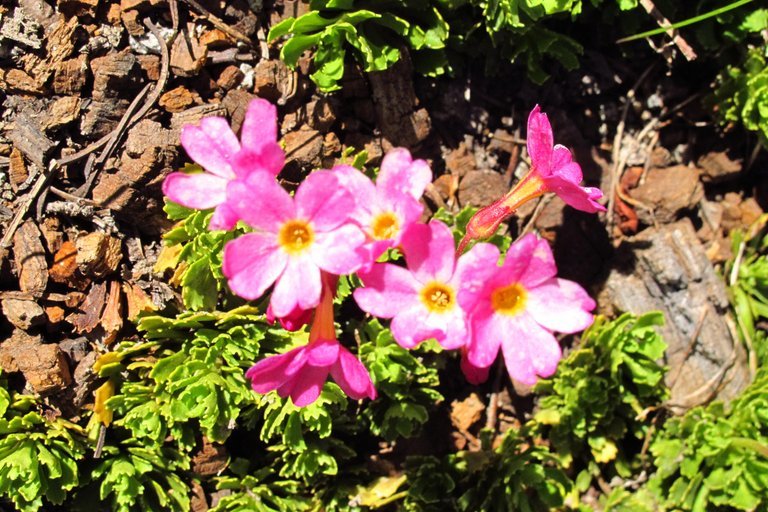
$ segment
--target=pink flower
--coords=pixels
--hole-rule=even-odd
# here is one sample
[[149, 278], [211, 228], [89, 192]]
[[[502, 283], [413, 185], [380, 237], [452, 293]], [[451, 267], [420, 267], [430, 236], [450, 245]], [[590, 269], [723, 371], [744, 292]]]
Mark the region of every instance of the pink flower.
[[312, 309], [306, 310], [297, 307], [289, 314], [280, 318], [277, 318], [274, 313], [271, 306], [268, 306], [266, 313], [266, 319], [268, 323], [273, 324], [277, 320], [283, 328], [288, 331], [296, 331], [309, 323], [312, 317]]
[[446, 349], [454, 349], [464, 345], [468, 337], [467, 311], [473, 306], [466, 292], [482, 282], [481, 276], [487, 273], [487, 258], [482, 257], [488, 250], [489, 244], [479, 244], [456, 262], [453, 237], [448, 227], [436, 220], [428, 224], [415, 224], [403, 235], [401, 244], [408, 269], [392, 264], [377, 264], [367, 273], [359, 274], [365, 286], [355, 290], [354, 297], [359, 306], [366, 312], [381, 318], [392, 318], [391, 329], [395, 340], [403, 347], [410, 348], [427, 339], [434, 338]]
[[266, 393], [275, 389], [280, 397], [290, 396], [296, 406], [301, 407], [311, 404], [317, 399], [329, 374], [347, 395], [354, 399], [370, 398], [375, 399], [377, 394], [367, 371], [360, 361], [336, 340], [319, 339], [306, 345], [282, 354], [268, 357], [260, 361], [246, 372], [246, 376], [251, 382], [253, 390], [259, 393]]
[[259, 362], [246, 372], [246, 378], [251, 380], [252, 387], [256, 392], [266, 393], [275, 389], [280, 397], [290, 396], [294, 404], [299, 407], [309, 405], [317, 399], [329, 374], [347, 395], [354, 399], [370, 398], [375, 399], [377, 394], [370, 377], [362, 363], [336, 340], [333, 316], [333, 302], [337, 281], [336, 277], [322, 272], [322, 296], [315, 312], [310, 333], [310, 343], [283, 354], [269, 357]]
[[277, 142], [277, 114], [275, 106], [262, 99], [254, 99], [248, 106], [241, 132], [240, 143], [230, 128], [227, 120], [222, 117], [208, 117], [201, 120], [199, 126], [188, 125], [183, 127], [181, 134], [181, 142], [189, 156], [207, 172], [190, 174], [177, 171], [167, 176], [163, 184], [163, 192], [171, 200], [189, 208], [202, 209], [216, 208], [209, 225], [210, 229], [231, 229], [239, 219], [227, 203], [226, 188], [228, 183], [237, 178], [244, 178], [254, 172], [263, 172], [274, 178], [284, 166], [284, 152]]
[[403, 234], [410, 226], [418, 221], [423, 211], [423, 206], [419, 201], [427, 184], [431, 182], [432, 174], [428, 164], [423, 160], [413, 160], [407, 149], [396, 148], [387, 153], [383, 161], [375, 185], [361, 172], [353, 167], [345, 165], [337, 166], [332, 169], [357, 199], [357, 207], [351, 216], [363, 230], [367, 237], [367, 242], [362, 249], [369, 264], [366, 269], [387, 249], [399, 245]]
[[[467, 293], [474, 296], [475, 307], [471, 313], [472, 339], [468, 345], [467, 360], [462, 366], [469, 370], [468, 378], [476, 383], [479, 369], [490, 367], [501, 348], [509, 376], [527, 385], [533, 385], [539, 376], [547, 377], [553, 374], [561, 357], [561, 349], [551, 331], [571, 333], [586, 329], [592, 322], [595, 303], [579, 285], [571, 281], [556, 278], [557, 271], [552, 253], [547, 242], [529, 233], [510, 247], [503, 265], [479, 287]], [[487, 265], [494, 265], [498, 259], [498, 249], [492, 246], [495, 251], [489, 250], [484, 254]]]
[[602, 192], [597, 188], [579, 186], [583, 178], [579, 164], [573, 161], [570, 151], [562, 145], [554, 145], [552, 129], [546, 114], [541, 113], [540, 107], [536, 105], [529, 115], [528, 124], [527, 148], [531, 159], [531, 168], [528, 174], [522, 179], [502, 198], [478, 211], [468, 223], [466, 234], [459, 247], [460, 253], [470, 241], [486, 239], [495, 233], [502, 221], [514, 213], [522, 204], [547, 192], [554, 192], [567, 204], [579, 210], [591, 213], [605, 210], [604, 206], [596, 201], [602, 197]]
[[228, 242], [224, 249], [222, 270], [234, 292], [243, 298], [254, 300], [262, 296], [270, 286], [275, 285], [270, 302], [272, 313], [279, 318], [288, 316], [297, 309], [306, 310], [314, 308], [319, 303], [321, 292], [321, 270], [338, 275], [354, 272], [363, 262], [357, 250], [365, 242], [365, 236], [359, 228], [347, 219], [355, 204], [352, 195], [340, 185], [339, 180], [329, 171], [318, 171], [309, 175], [292, 198], [268, 173], [253, 173], [247, 179], [231, 181], [227, 188], [228, 204], [239, 218], [256, 230]]

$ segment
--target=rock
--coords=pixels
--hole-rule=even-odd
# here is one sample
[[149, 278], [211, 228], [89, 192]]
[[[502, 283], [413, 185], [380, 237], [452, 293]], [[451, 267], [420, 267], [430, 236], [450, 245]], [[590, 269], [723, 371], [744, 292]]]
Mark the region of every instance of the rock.
[[685, 219], [658, 230], [647, 229], [618, 248], [619, 265], [610, 272], [598, 300], [604, 313], [630, 312], [636, 314], [657, 310], [664, 312], [666, 323], [661, 332], [668, 345], [665, 362], [670, 368], [666, 382], [671, 388], [670, 408], [679, 411], [704, 403], [715, 397], [728, 401], [736, 396], [749, 382], [750, 378], [745, 350], [739, 340], [733, 338], [726, 319], [729, 306], [725, 285], [715, 272], [689, 220]]
[[199, 95], [183, 86], [180, 86], [163, 93], [158, 102], [161, 107], [165, 108], [166, 111], [173, 113], [182, 111], [195, 104], [201, 103], [202, 101]]
[[17, 230], [13, 238], [13, 245], [15, 260], [18, 269], [20, 290], [36, 296], [42, 295], [46, 288], [48, 280], [47, 262], [45, 257], [46, 253], [41, 241], [41, 234], [35, 222], [31, 219], [24, 222]]
[[2, 310], [7, 320], [16, 327], [20, 329], [27, 330], [34, 326], [39, 325], [45, 322], [46, 316], [44, 310], [35, 301], [10, 298], [2, 299]]
[[287, 67], [282, 61], [276, 59], [272, 60], [262, 60], [254, 67], [254, 90], [257, 95], [270, 101], [275, 103], [282, 98], [289, 96], [292, 91], [296, 86], [295, 82], [296, 78], [294, 72]]
[[445, 158], [446, 169], [452, 174], [462, 177], [469, 172], [476, 169], [476, 164], [474, 155], [468, 150], [466, 143], [461, 142], [458, 147], [450, 152]]
[[721, 182], [738, 177], [740, 175], [742, 168], [741, 162], [730, 159], [726, 152], [711, 152], [699, 158], [697, 164], [702, 170], [701, 180], [705, 182]]
[[636, 207], [636, 212], [640, 220], [647, 225], [654, 225], [654, 220], [659, 223], [670, 223], [675, 221], [683, 211], [694, 209], [703, 196], [703, 188], [699, 181], [700, 172], [697, 168], [680, 165], [662, 169], [656, 168], [650, 169], [643, 184], [631, 191], [632, 198], [642, 203], [653, 210], [641, 207]]
[[319, 131], [310, 129], [301, 129], [289, 133], [285, 135], [284, 140], [286, 155], [286, 165], [290, 164], [294, 164], [304, 168], [313, 168], [321, 165], [321, 158], [323, 150], [323, 136]]
[[10, 339], [0, 343], [0, 362], [5, 370], [11, 372], [21, 371], [27, 383], [36, 394], [47, 395], [61, 390], [70, 384], [72, 379], [64, 354], [56, 344], [42, 344], [39, 336], [29, 336], [23, 330], [15, 329]]
[[77, 251], [75, 258], [78, 267], [84, 275], [99, 278], [106, 276], [116, 271], [123, 257], [122, 246], [119, 239], [97, 231], [80, 237], [75, 240], [75, 244]]
[[245, 76], [243, 72], [235, 65], [230, 65], [223, 70], [216, 81], [217, 86], [227, 91], [236, 87], [241, 83]]
[[459, 183], [458, 197], [461, 206], [472, 205], [478, 207], [483, 207], [488, 205], [501, 198], [507, 191], [507, 185], [506, 181], [502, 175], [496, 172], [488, 170], [481, 171], [470, 171], [463, 177]]

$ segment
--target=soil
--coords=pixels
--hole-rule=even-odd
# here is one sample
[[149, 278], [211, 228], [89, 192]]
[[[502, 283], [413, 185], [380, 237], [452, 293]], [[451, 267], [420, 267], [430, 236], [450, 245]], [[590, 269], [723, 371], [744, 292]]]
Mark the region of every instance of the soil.
[[[4, 32], [0, 54], [0, 220], [2, 224], [0, 290], [4, 318], [0, 327], [0, 363], [5, 373], [21, 373], [20, 386], [47, 398], [53, 412], [75, 420], [92, 402], [93, 379], [85, 378], [96, 354], [108, 351], [115, 340], [136, 335], [131, 322], [140, 312], [180, 307], [180, 297], [156, 266], [162, 233], [171, 226], [162, 211], [161, 183], [166, 175], [190, 161], [179, 144], [180, 127], [212, 115], [228, 116], [237, 131], [249, 100], [258, 95], [278, 104], [282, 137], [288, 157], [281, 179], [294, 184], [314, 168], [332, 166], [346, 148], [367, 149], [369, 165], [377, 165], [388, 148], [403, 146], [431, 163], [436, 179], [424, 198], [429, 211], [486, 205], [502, 195], [529, 167], [524, 138], [527, 113], [538, 103], [552, 120], [556, 141], [571, 148], [583, 169], [586, 183], [604, 190], [608, 212], [597, 216], [570, 210], [555, 196], [528, 205], [505, 227], [514, 236], [533, 229], [552, 243], [562, 277], [578, 281], [598, 297], [601, 312], [664, 310], [675, 407], [681, 410], [716, 397], [730, 398], [750, 380], [746, 357], [732, 333], [724, 285], [716, 272], [730, 255], [729, 232], [751, 224], [768, 206], [768, 159], [755, 140], [736, 128], [723, 134], [701, 103], [715, 72], [705, 63], [687, 63], [679, 55], [668, 60], [642, 43], [632, 47], [632, 57], [606, 40], [591, 39], [577, 72], [549, 65], [552, 78], [541, 87], [526, 80], [520, 66], [500, 66], [497, 76], [487, 77], [481, 64], [470, 64], [452, 77], [433, 79], [415, 76], [407, 57], [385, 72], [365, 74], [350, 63], [341, 92], [320, 95], [308, 77], [312, 64], [306, 54], [295, 71], [278, 60], [279, 47], [265, 43], [269, 26], [307, 6], [286, 0], [255, 10], [262, 2], [170, 0], [60, 0], [55, 8], [43, 0], [13, 0], [0, 9], [0, 27], [14, 23], [13, 37]], [[453, 422], [448, 438], [456, 449], [476, 449], [478, 428], [488, 425], [503, 430], [518, 422], [529, 404], [524, 391], [492, 380], [482, 388], [461, 384], [447, 391], [446, 415]], [[216, 471], [216, 461], [201, 460], [207, 471]]]

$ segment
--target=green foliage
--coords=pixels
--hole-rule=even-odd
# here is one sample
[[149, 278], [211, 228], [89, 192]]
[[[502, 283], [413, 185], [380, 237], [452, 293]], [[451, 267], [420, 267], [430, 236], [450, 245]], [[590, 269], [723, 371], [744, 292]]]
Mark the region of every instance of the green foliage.
[[[216, 309], [220, 290], [226, 290], [221, 269], [224, 244], [243, 232], [240, 228], [230, 231], [209, 231], [207, 227], [212, 215], [212, 210], [197, 211], [189, 209], [166, 200], [164, 210], [170, 219], [180, 221], [172, 230], [165, 234], [163, 238], [169, 246], [180, 246], [177, 262], [181, 268], [180, 281], [184, 306], [192, 311]], [[186, 166], [192, 168], [197, 166]]]
[[0, 378], [0, 495], [11, 500], [16, 508], [22, 512], [36, 511], [43, 506], [43, 500], [58, 505], [63, 503], [68, 492], [79, 485], [78, 462], [85, 453], [80, 428], [62, 419], [48, 420], [35, 410], [36, 401], [30, 397], [9, 392]]
[[[466, 233], [466, 227], [473, 215], [477, 212], [477, 208], [468, 205], [463, 208], [456, 214], [449, 213], [442, 208], [438, 209], [433, 216], [434, 219], [441, 221], [450, 227], [453, 234], [455, 242], [459, 243]], [[498, 247], [504, 255], [513, 241], [511, 237], [504, 234], [496, 233], [485, 241]]]
[[[195, 443], [195, 432], [199, 431], [212, 441], [223, 442], [228, 438], [243, 410], [255, 406], [255, 397], [245, 379], [244, 372], [257, 358], [261, 343], [270, 331], [263, 318], [254, 308], [241, 307], [225, 313], [183, 313], [172, 319], [157, 316], [145, 317], [138, 324], [148, 340], [162, 340], [138, 345], [133, 342], [125, 342], [116, 348], [116, 353], [129, 352], [131, 356], [121, 359], [116, 368], [108, 366], [102, 369], [102, 375], [126, 370], [131, 378], [122, 383], [120, 392], [105, 403], [118, 417], [114, 424], [127, 428], [136, 439], [148, 444], [159, 444], [170, 434], [183, 449], [191, 449]], [[181, 339], [180, 345], [174, 341]]]
[[425, 364], [424, 359], [429, 357], [430, 349], [439, 350], [436, 345], [425, 343], [415, 350], [407, 350], [399, 346], [394, 340], [390, 331], [382, 327], [378, 320], [371, 320], [358, 331], [361, 341], [359, 352], [364, 365], [368, 368], [379, 396], [376, 400], [367, 404], [363, 413], [370, 422], [370, 429], [372, 433], [390, 441], [400, 437], [412, 437], [428, 419], [430, 409], [443, 398], [436, 388], [440, 384], [437, 370], [433, 365]]
[[[716, 109], [716, 113], [722, 124], [737, 122], [742, 123], [748, 130], [756, 132], [764, 146], [768, 146], [768, 67], [765, 60], [768, 55], [768, 46], [764, 45], [750, 50], [743, 64], [739, 66], [728, 66], [718, 78], [718, 84], [710, 103]], [[768, 27], [768, 10], [763, 10], [765, 15], [762, 21], [764, 28]]]
[[738, 510], [764, 510], [768, 503], [768, 371], [762, 368], [752, 385], [727, 407], [720, 402], [692, 409], [682, 417], [669, 419], [651, 445], [657, 471], [648, 484], [649, 489], [654, 492], [663, 510], [684, 510], [701, 511], [727, 507]]
[[560, 363], [556, 374], [550, 379], [542, 381], [535, 387], [542, 395], [540, 409], [534, 419], [534, 426], [551, 444], [566, 466], [570, 467], [574, 460], [579, 460], [588, 467], [579, 478], [579, 489], [584, 491], [591, 482], [591, 476], [600, 471], [600, 465], [610, 465], [621, 476], [631, 475], [626, 443], [645, 438], [648, 426], [639, 418], [644, 418], [646, 408], [657, 405], [668, 396], [663, 381], [665, 369], [656, 362], [663, 356], [666, 345], [655, 328], [664, 322], [660, 313], [650, 313], [639, 317], [626, 314], [610, 322], [601, 317], [583, 334], [581, 344]]
[[[110, 503], [110, 510], [120, 512], [159, 510], [172, 511], [186, 511], [190, 510], [189, 489], [179, 473], [189, 468], [189, 460], [181, 452], [170, 446], [145, 445], [135, 441], [128, 441], [118, 445], [109, 445], [105, 447], [99, 462], [90, 474], [91, 484], [84, 489], [79, 504], [80, 510], [93, 510], [105, 502]], [[94, 497], [96, 487], [98, 487], [98, 501]]]
[[[252, 474], [242, 471], [233, 476], [224, 476], [216, 479], [216, 491], [230, 491], [230, 494], [223, 496], [211, 512], [300, 512], [309, 508], [308, 500], [300, 495], [301, 486], [298, 481], [275, 479], [273, 471], [269, 468], [262, 468]], [[247, 462], [242, 460], [234, 462], [232, 466], [247, 466]]]

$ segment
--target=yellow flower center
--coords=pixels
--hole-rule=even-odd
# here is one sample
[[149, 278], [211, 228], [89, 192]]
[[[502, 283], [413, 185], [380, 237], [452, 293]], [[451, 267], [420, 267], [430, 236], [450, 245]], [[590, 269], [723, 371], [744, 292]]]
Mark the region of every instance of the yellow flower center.
[[424, 287], [420, 293], [421, 302], [426, 306], [429, 311], [439, 313], [445, 312], [453, 307], [455, 303], [455, 294], [452, 288], [442, 283], [436, 282], [431, 282]]
[[278, 244], [288, 253], [294, 255], [300, 253], [309, 247], [314, 242], [314, 231], [311, 226], [306, 220], [295, 219], [284, 223], [281, 227], [278, 233]]
[[371, 237], [377, 240], [385, 240], [393, 238], [396, 235], [400, 228], [398, 219], [393, 212], [383, 212], [375, 216], [371, 224]]
[[498, 288], [491, 293], [491, 305], [496, 312], [510, 316], [514, 316], [524, 310], [527, 298], [527, 293], [525, 289], [522, 285], [516, 283], [504, 287]]

